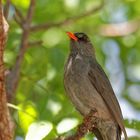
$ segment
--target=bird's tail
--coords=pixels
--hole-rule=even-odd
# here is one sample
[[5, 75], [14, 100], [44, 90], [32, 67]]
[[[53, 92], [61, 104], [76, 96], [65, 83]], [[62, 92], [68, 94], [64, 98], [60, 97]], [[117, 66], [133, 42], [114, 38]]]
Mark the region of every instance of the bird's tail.
[[121, 130], [119, 126], [118, 126], [117, 130], [116, 134], [117, 132], [117, 139], [115, 140], [121, 140]]
[[104, 130], [104, 132], [101, 132], [96, 128], [95, 127], [92, 131], [95, 135], [98, 140], [121, 140], [121, 130], [119, 126], [114, 129], [114, 127], [110, 127], [110, 130], [109, 128], [107, 132], [106, 130], [106, 134]]
[[109, 129], [108, 127], [108, 132], [107, 130], [105, 136], [103, 140], [121, 140], [121, 130], [119, 126], [118, 125], [116, 126], [117, 125], [112, 125]]
[[104, 140], [102, 137], [102, 136], [100, 132], [97, 128], [93, 128], [92, 131], [98, 140]]

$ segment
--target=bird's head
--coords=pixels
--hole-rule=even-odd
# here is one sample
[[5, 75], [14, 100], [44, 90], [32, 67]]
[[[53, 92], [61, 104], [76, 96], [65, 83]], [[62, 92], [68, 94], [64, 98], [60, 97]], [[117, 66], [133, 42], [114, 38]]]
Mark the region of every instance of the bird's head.
[[79, 32], [81, 33], [77, 33], [67, 32], [68, 35], [70, 39], [70, 45], [72, 54], [73, 53], [77, 52], [82, 54], [85, 55], [83, 54], [88, 55], [93, 55], [94, 51], [91, 43], [88, 37], [85, 33]]

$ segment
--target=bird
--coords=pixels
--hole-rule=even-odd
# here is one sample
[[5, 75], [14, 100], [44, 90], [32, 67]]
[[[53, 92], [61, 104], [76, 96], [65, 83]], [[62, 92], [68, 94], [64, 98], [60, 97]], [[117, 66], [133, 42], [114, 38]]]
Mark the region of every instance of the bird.
[[95, 131], [93, 131], [98, 140], [121, 140], [121, 136], [123, 132], [125, 140], [129, 140], [128, 139], [124, 124], [122, 112], [118, 101], [112, 87], [110, 82], [106, 74], [96, 59], [95, 49], [92, 44], [89, 38], [85, 33], [81, 32], [74, 33], [70, 32], [66, 32], [70, 40], [70, 52], [68, 58], [64, 67], [64, 85], [66, 93], [75, 107], [84, 117], [89, 114], [91, 110], [96, 110], [95, 117], [99, 120], [95, 126]]

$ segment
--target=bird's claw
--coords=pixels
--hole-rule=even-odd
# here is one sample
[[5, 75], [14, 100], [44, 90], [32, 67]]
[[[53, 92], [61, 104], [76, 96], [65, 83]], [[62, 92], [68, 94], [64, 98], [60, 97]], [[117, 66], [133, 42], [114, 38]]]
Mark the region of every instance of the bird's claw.
[[96, 114], [97, 112], [97, 110], [95, 109], [93, 110], [91, 110], [88, 115], [84, 118], [84, 123], [87, 129], [89, 130], [93, 128], [97, 122], [97, 118], [98, 119]]

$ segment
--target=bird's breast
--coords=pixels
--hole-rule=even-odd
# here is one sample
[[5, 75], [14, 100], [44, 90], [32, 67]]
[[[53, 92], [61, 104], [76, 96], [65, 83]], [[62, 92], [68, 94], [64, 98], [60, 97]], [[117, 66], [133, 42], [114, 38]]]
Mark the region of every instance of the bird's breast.
[[65, 69], [66, 74], [69, 75], [75, 75], [76, 76], [80, 74], [81, 75], [83, 75], [87, 73], [88, 71], [88, 69], [89, 65], [87, 60], [84, 59], [86, 58], [84, 58], [79, 54], [78, 54], [74, 57], [72, 57], [68, 60], [67, 65]]
[[65, 68], [64, 85], [67, 93], [73, 103], [79, 112], [81, 112], [81, 114], [85, 115], [89, 113], [90, 109], [94, 109], [95, 108], [98, 110], [99, 116], [100, 117], [104, 116], [105, 119], [107, 119], [111, 117], [106, 105], [105, 104], [101, 96], [97, 91], [88, 78], [89, 67], [88, 60], [87, 62], [78, 56], [74, 58], [76, 59], [71, 58], [69, 59]]

